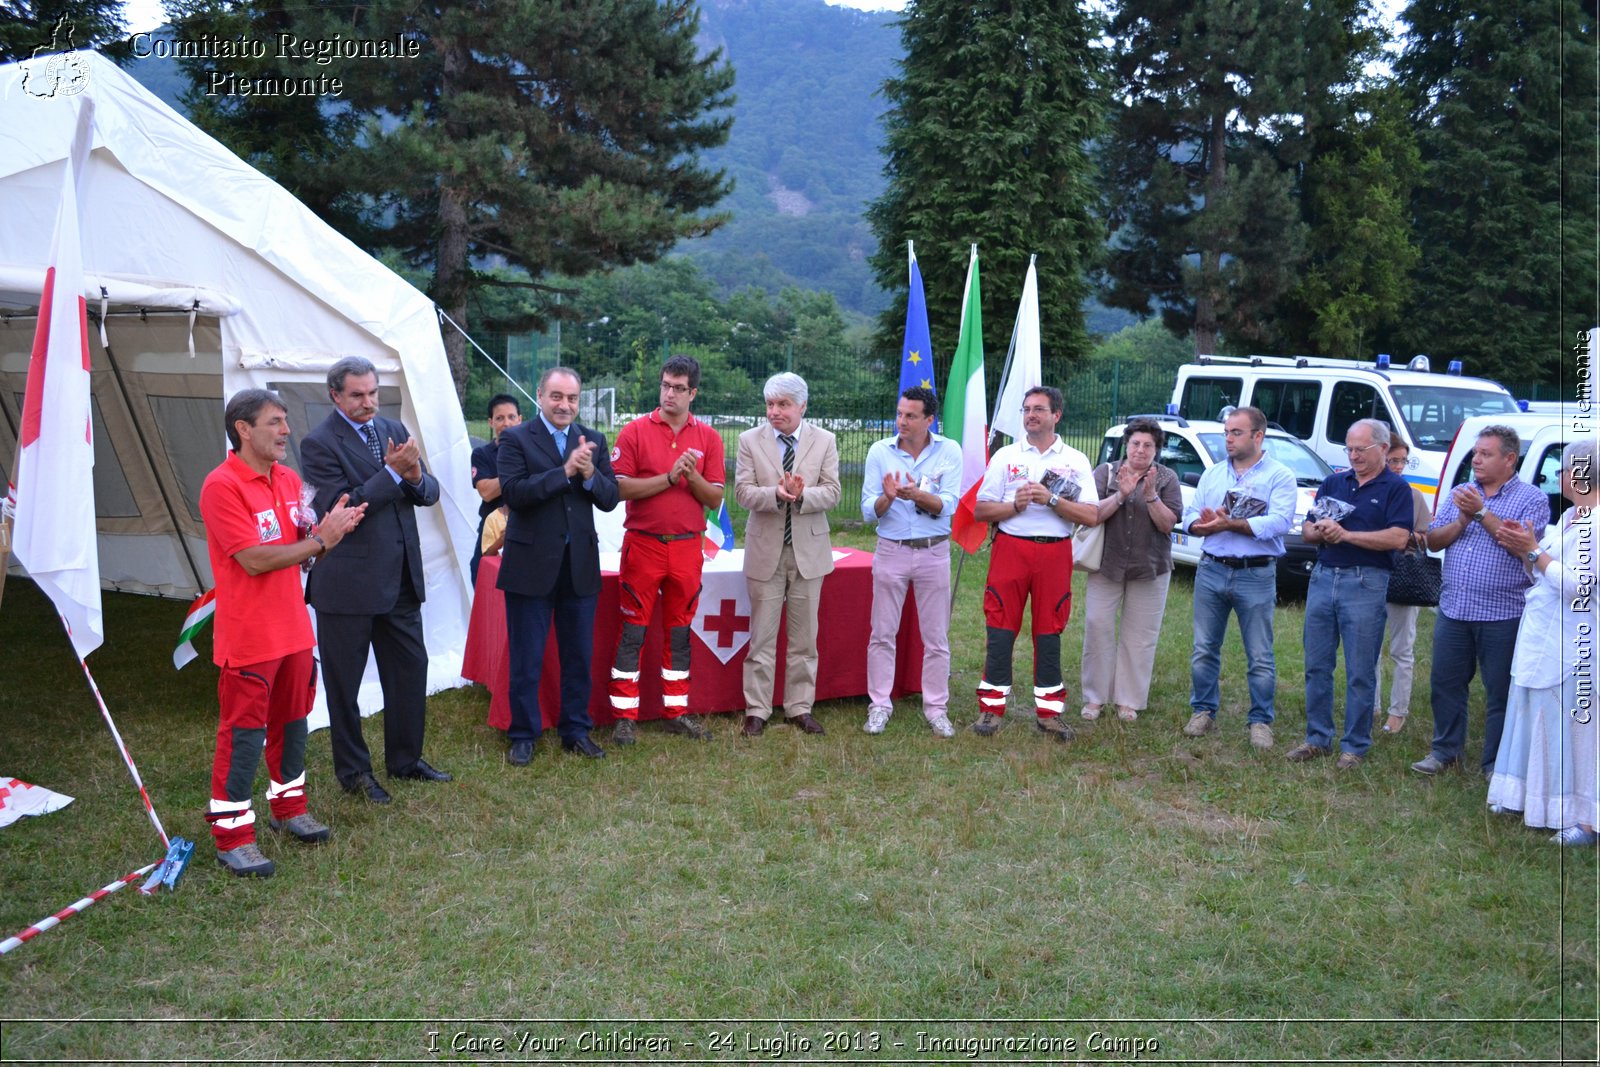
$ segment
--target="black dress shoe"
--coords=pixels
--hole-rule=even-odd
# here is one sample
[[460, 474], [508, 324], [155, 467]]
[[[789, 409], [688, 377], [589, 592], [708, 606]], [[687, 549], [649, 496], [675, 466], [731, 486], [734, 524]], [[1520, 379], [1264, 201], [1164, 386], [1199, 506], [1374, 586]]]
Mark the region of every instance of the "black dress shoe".
[[534, 742], [529, 740], [519, 740], [512, 742], [506, 756], [507, 763], [516, 766], [525, 766], [530, 763], [534, 750]]
[[364, 771], [351, 780], [341, 782], [341, 786], [347, 793], [364, 795], [367, 800], [375, 804], [389, 804], [392, 799], [391, 795], [379, 784], [371, 771]]
[[766, 726], [766, 720], [754, 715], [746, 715], [740, 732], [743, 737], [754, 738], [762, 734]]
[[437, 770], [423, 760], [419, 758], [409, 771], [390, 776], [394, 778], [434, 782], [449, 782], [454, 779], [451, 774]]
[[821, 735], [825, 733], [823, 726], [808, 712], [788, 719], [789, 724], [801, 730], [806, 734]]
[[606, 754], [589, 736], [585, 735], [574, 739], [563, 739], [561, 743], [563, 751], [593, 759], [604, 758]]

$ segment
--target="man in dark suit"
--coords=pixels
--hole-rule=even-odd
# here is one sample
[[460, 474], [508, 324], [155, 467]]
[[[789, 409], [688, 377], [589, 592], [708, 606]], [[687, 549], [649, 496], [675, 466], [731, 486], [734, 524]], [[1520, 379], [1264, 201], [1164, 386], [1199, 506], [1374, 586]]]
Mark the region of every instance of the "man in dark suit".
[[561, 705], [558, 729], [563, 749], [593, 759], [606, 755], [589, 737], [593, 725], [589, 713], [594, 616], [601, 580], [593, 507], [609, 512], [618, 505], [619, 494], [603, 434], [575, 423], [582, 384], [575, 371], [558, 366], [543, 373], [538, 388], [539, 415], [502, 433], [497, 458], [502, 502], [510, 509], [497, 587], [505, 593], [510, 664], [511, 716], [507, 761], [519, 767], [528, 764], [543, 727], [538, 697], [546, 641], [553, 617], [560, 648]]
[[300, 444], [304, 484], [314, 488], [315, 512], [324, 515], [341, 495], [348, 494], [350, 505], [366, 504], [366, 522], [345, 539], [342, 552], [313, 566], [307, 582], [306, 598], [317, 612], [317, 637], [327, 698], [335, 775], [344, 789], [382, 805], [392, 798], [374, 777], [369, 753], [363, 738], [357, 700], [370, 648], [375, 655], [384, 697], [385, 762], [389, 777], [446, 782], [452, 778], [422, 760], [428, 658], [420, 612], [426, 589], [414, 507], [436, 505], [440, 496], [439, 482], [424, 468], [416, 442], [399, 421], [378, 417], [379, 376], [370, 360], [349, 356], [333, 365], [326, 379], [335, 410]]

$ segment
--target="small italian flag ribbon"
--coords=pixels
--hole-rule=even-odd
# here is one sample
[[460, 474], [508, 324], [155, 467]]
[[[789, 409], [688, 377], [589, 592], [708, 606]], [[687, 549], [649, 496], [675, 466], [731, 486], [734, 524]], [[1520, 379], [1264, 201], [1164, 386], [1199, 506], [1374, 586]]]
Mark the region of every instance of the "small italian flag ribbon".
[[194, 639], [211, 619], [215, 611], [215, 589], [205, 592], [194, 601], [182, 625], [178, 643], [173, 652], [173, 662], [176, 669], [181, 669], [199, 656], [192, 644]]

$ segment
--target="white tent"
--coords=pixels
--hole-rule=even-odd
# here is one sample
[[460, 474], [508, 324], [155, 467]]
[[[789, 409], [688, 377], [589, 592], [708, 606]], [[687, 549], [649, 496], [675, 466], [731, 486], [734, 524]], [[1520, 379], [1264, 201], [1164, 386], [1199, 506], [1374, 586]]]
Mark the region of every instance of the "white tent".
[[[221, 401], [243, 387], [271, 387], [285, 399], [295, 433], [302, 434], [331, 412], [324, 383], [327, 368], [343, 355], [363, 355], [379, 367], [384, 411], [409, 426], [443, 489], [440, 506], [418, 510], [427, 586], [424, 621], [430, 657], [429, 691], [458, 684], [470, 600], [466, 566], [476, 529], [477, 498], [470, 485], [470, 443], [450, 375], [433, 306], [425, 296], [329, 227], [286, 191], [253, 169], [98, 54], [81, 52], [0, 66], [0, 464], [9, 476], [53, 222], [78, 109], [91, 97], [95, 104], [93, 149], [81, 187], [81, 224], [93, 367], [95, 481], [101, 573], [104, 587], [188, 599], [212, 584], [197, 500], [203, 478], [226, 454]], [[362, 710], [378, 711], [382, 698], [370, 668]], [[320, 697], [312, 725], [327, 722]], [[291, 441], [290, 464], [298, 465], [297, 442]]]

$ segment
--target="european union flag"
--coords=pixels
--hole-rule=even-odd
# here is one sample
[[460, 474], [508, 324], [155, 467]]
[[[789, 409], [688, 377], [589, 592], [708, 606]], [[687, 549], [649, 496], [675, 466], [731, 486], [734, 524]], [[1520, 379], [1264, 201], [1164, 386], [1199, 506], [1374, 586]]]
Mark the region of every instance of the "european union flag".
[[[930, 335], [923, 282], [911, 242], [908, 241], [909, 269], [909, 291], [899, 383], [897, 395], [908, 388], [920, 386], [936, 390]], [[936, 418], [932, 429], [937, 432], [939, 424]]]

